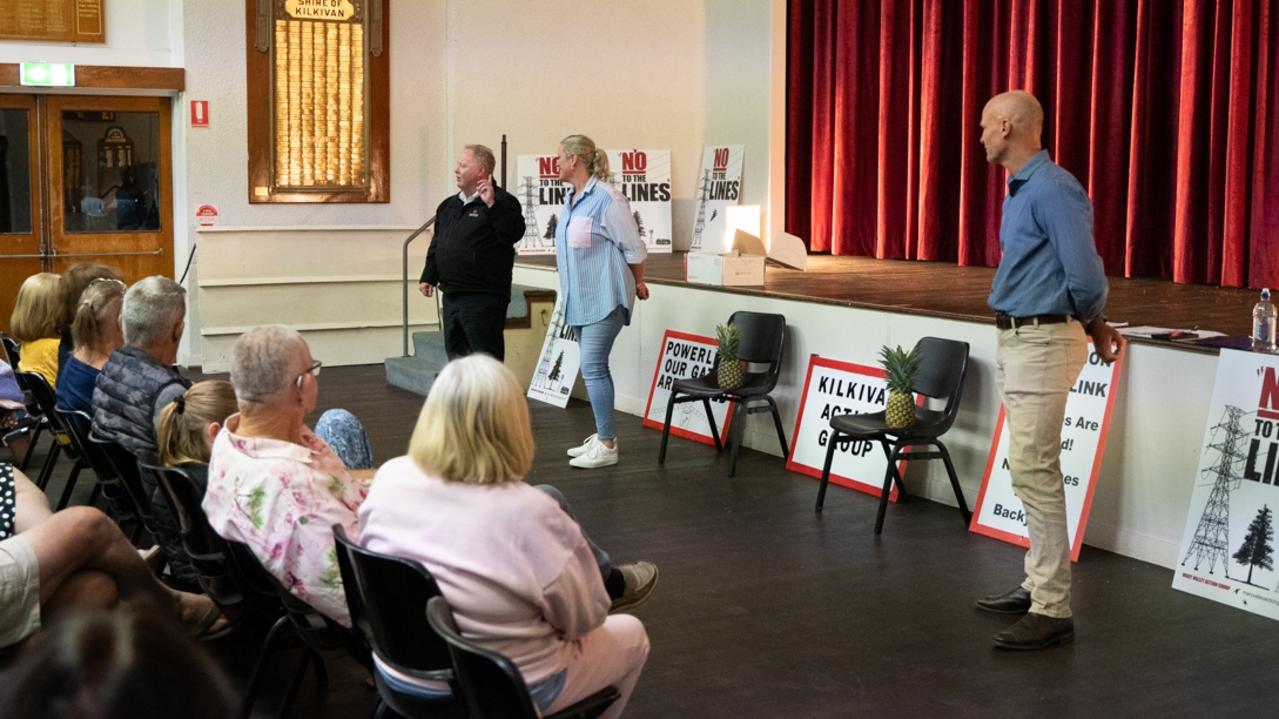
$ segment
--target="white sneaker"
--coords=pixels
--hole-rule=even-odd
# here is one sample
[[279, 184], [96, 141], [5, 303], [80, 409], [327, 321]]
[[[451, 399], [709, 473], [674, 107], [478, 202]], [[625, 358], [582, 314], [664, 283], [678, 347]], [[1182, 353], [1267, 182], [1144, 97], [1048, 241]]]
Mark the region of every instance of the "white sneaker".
[[592, 443], [597, 438], [597, 434], [593, 434], [589, 436], [579, 445], [572, 447], [567, 450], [567, 455], [571, 458], [576, 458], [586, 453]]
[[584, 453], [570, 460], [569, 464], [574, 467], [591, 469], [615, 465], [619, 462], [618, 450], [616, 446], [616, 439], [614, 448], [610, 448], [593, 438]]

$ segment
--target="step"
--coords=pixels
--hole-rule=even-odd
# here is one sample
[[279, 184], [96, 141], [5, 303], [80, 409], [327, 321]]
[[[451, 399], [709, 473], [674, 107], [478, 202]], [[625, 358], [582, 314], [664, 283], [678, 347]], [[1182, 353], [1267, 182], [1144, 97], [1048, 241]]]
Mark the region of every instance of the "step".
[[[442, 332], [438, 330], [419, 331], [412, 334], [414, 356], [410, 357], [398, 357], [388, 358], [385, 363], [386, 373], [388, 383], [404, 389], [425, 395], [439, 372], [448, 361]], [[512, 287], [512, 299], [507, 310], [506, 329], [525, 329], [532, 326], [531, 302], [554, 302], [555, 292], [544, 289], [517, 285]]]
[[425, 396], [429, 393], [432, 384], [445, 363], [417, 357], [395, 357], [386, 359], [384, 365], [388, 384]]
[[438, 330], [431, 330], [412, 332], [413, 355], [421, 357], [442, 357], [446, 356], [443, 334]]

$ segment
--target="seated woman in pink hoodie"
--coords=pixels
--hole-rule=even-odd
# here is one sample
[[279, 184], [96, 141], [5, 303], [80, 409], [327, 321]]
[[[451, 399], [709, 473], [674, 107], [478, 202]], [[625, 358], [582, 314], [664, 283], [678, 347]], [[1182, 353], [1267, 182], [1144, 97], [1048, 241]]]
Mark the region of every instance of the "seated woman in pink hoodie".
[[540, 710], [553, 713], [611, 684], [622, 693], [604, 717], [620, 717], [650, 651], [646, 633], [638, 618], [623, 614], [609, 616], [610, 602], [598, 563], [580, 527], [550, 495], [522, 481], [532, 464], [534, 448], [527, 403], [515, 378], [502, 364], [484, 355], [472, 355], [448, 364], [432, 387], [410, 441], [409, 454], [387, 462], [377, 472], [366, 499], [359, 508], [360, 543], [370, 550], [418, 560], [431, 572], [449, 604], [461, 632], [470, 639], [511, 659], [519, 668]]

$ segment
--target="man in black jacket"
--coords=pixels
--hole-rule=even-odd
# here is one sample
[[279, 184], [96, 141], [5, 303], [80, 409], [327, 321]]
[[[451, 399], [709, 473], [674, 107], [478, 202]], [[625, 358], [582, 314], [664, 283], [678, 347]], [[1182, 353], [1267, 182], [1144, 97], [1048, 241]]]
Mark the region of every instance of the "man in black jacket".
[[519, 203], [513, 196], [496, 185], [492, 177], [495, 161], [492, 151], [483, 145], [467, 145], [460, 154], [454, 174], [460, 192], [442, 202], [436, 212], [435, 231], [418, 287], [424, 296], [431, 297], [437, 287], [444, 292], [441, 325], [447, 353], [450, 359], [476, 352], [486, 353], [501, 361], [504, 357], [503, 329], [511, 290], [515, 245], [523, 236], [525, 223]]

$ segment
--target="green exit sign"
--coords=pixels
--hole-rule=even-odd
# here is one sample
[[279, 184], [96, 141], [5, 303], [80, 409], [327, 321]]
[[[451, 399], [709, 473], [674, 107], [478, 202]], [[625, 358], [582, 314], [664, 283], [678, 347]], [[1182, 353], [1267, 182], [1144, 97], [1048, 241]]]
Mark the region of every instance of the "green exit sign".
[[75, 66], [71, 63], [38, 62], [28, 63], [20, 63], [20, 84], [24, 86], [51, 87], [73, 87], [75, 83]]

